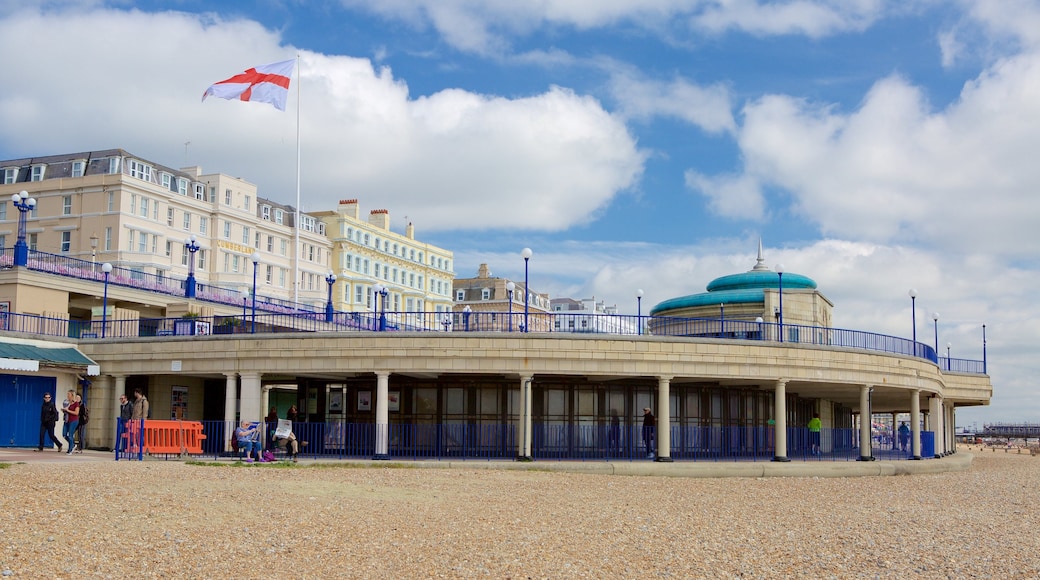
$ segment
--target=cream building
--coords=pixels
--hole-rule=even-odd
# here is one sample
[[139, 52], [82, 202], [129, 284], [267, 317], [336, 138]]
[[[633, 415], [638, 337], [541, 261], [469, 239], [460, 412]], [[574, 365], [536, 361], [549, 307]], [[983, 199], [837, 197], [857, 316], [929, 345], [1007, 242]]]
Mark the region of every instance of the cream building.
[[[413, 223], [408, 223], [403, 234], [392, 231], [390, 213], [385, 209], [372, 209], [365, 220], [361, 220], [358, 199], [341, 200], [335, 211], [310, 212], [320, 222], [332, 248], [331, 273], [335, 274], [333, 305], [338, 312], [375, 312], [382, 307], [392, 324], [402, 324], [422, 328], [434, 328], [441, 313], [450, 312], [452, 306], [453, 252], [416, 240]], [[385, 288], [385, 308], [381, 303], [382, 288]]]
[[[480, 264], [476, 277], [454, 279], [454, 328], [458, 330], [466, 327], [466, 313], [469, 313], [469, 326], [473, 329], [503, 331], [522, 331], [524, 322], [524, 312], [525, 288], [523, 282], [515, 282], [505, 278], [493, 276], [487, 264]], [[542, 332], [551, 330], [552, 322], [548, 316], [550, 309], [550, 299], [548, 295], [531, 290], [527, 295], [529, 302], [527, 310], [531, 332]]]

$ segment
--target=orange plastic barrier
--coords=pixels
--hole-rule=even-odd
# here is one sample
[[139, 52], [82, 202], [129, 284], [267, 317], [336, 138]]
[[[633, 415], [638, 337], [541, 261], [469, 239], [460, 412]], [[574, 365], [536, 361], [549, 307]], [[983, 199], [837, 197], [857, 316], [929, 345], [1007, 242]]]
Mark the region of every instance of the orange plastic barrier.
[[203, 427], [202, 422], [192, 421], [160, 420], [144, 420], [143, 447], [144, 452], [154, 454], [202, 454], [202, 441], [207, 437], [202, 433]]

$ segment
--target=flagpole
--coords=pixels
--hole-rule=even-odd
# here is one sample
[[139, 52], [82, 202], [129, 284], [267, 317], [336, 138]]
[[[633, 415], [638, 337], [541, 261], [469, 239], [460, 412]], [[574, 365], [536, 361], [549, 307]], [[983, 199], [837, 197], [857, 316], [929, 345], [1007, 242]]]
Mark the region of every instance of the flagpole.
[[300, 56], [298, 52], [296, 56], [297, 86], [297, 144], [296, 175], [296, 207], [294, 225], [295, 232], [294, 271], [294, 278], [293, 282], [294, 294], [294, 303], [299, 304], [299, 282], [300, 242], [300, 229], [301, 225], [300, 218], [301, 190], [301, 141], [300, 134], [301, 96], [302, 72], [300, 68]]

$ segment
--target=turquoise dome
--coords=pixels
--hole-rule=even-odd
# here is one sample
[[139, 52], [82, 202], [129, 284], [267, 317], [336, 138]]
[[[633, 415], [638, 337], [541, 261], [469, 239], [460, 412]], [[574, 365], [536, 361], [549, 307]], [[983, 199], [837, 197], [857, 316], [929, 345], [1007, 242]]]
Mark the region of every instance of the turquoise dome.
[[[668, 299], [656, 305], [650, 312], [651, 316], [664, 315], [671, 311], [712, 305], [764, 303], [764, 289], [779, 289], [780, 277], [778, 273], [757, 265], [753, 270], [742, 273], [723, 276], [711, 281], [707, 286], [707, 292]], [[786, 272], [783, 276], [783, 285], [785, 289], [804, 289], [815, 290], [817, 286], [816, 282], [805, 276]]]

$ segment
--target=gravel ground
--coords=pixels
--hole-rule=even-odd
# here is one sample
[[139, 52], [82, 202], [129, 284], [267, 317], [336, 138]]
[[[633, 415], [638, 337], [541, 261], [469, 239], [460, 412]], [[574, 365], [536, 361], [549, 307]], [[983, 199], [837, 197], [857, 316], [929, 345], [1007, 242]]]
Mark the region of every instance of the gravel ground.
[[756, 478], [694, 479], [489, 470], [358, 467], [191, 465], [175, 462], [32, 463], [0, 468], [0, 570], [4, 576], [34, 578], [334, 578], [635, 578], [1037, 578], [1040, 574], [1040, 520], [1035, 490], [1040, 489], [1040, 456], [981, 454], [969, 471], [936, 475], [848, 478]]

